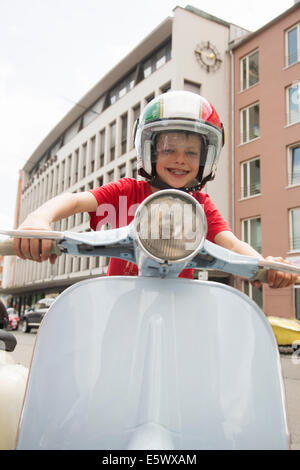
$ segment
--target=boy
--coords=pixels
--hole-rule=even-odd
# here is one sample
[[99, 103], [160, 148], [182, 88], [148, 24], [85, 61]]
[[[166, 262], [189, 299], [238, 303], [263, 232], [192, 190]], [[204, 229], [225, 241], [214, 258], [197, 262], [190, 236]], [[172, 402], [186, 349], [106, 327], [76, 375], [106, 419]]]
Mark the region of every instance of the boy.
[[[137, 154], [139, 174], [144, 177], [146, 181], [138, 181], [126, 178], [93, 190], [75, 194], [65, 193], [47, 202], [28, 216], [18, 229], [28, 229], [51, 230], [51, 223], [79, 212], [90, 212], [91, 229], [98, 229], [106, 220], [108, 203], [117, 211], [116, 223], [112, 228], [130, 223], [134, 214], [134, 208], [153, 192], [167, 188], [174, 188], [191, 193], [202, 204], [207, 218], [208, 226], [207, 239], [232, 251], [245, 255], [262, 257], [251, 246], [235, 237], [206, 193], [200, 191], [205, 184], [214, 178], [218, 160], [224, 141], [223, 127], [213, 106], [204, 97], [185, 91], [174, 91], [162, 95], [151, 101], [144, 110], [136, 128], [135, 143]], [[31, 259], [39, 262], [50, 259], [51, 264], [55, 262], [56, 255], [50, 255], [51, 241], [45, 240], [14, 239], [14, 247], [17, 255], [24, 259]], [[131, 263], [111, 258], [107, 275], [137, 275], [137, 267]], [[277, 271], [269, 271], [268, 280], [269, 287], [287, 287], [296, 281], [297, 276]], [[192, 278], [192, 270], [184, 270], [179, 276]], [[283, 258], [267, 258], [284, 262]], [[260, 284], [257, 280], [254, 285], [258, 287]], [[127, 200], [124, 208], [124, 196]]]

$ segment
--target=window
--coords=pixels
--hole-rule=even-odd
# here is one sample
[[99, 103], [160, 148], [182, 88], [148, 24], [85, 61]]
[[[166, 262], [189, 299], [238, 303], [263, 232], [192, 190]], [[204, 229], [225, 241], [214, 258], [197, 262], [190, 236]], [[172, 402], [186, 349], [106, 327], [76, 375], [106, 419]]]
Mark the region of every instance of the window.
[[69, 155], [68, 159], [67, 170], [67, 187], [70, 187], [71, 185], [71, 178], [72, 162], [72, 155]]
[[252, 141], [260, 136], [259, 113], [259, 104], [255, 104], [246, 108], [241, 111], [241, 143], [246, 143]]
[[288, 172], [289, 176], [289, 185], [299, 185], [300, 183], [300, 144], [296, 145], [298, 146], [293, 146], [288, 149], [288, 156], [289, 162], [288, 160], [289, 170]]
[[127, 113], [122, 116], [121, 117], [121, 155], [123, 155], [127, 150], [127, 126], [128, 120]]
[[77, 149], [75, 150], [74, 159], [75, 159], [74, 166], [74, 182], [75, 184], [78, 180], [79, 157], [79, 149]]
[[110, 161], [114, 160], [115, 158], [115, 154], [116, 136], [116, 122], [115, 122], [110, 125]]
[[290, 232], [291, 236], [290, 238], [291, 242], [290, 246], [292, 251], [300, 251], [300, 207], [298, 208], [292, 209], [290, 212]]
[[87, 143], [84, 143], [82, 147], [82, 171], [81, 178], [85, 178], [86, 174], [87, 174], [86, 170], [86, 166], [87, 150]]
[[126, 164], [124, 164], [120, 166], [119, 169], [119, 178], [124, 178], [126, 175]]
[[105, 146], [105, 129], [103, 129], [100, 133], [100, 147], [99, 164], [99, 168], [101, 168], [104, 166], [104, 162]]
[[261, 221], [260, 216], [256, 218], [246, 219], [242, 221], [242, 240], [251, 245], [254, 249], [260, 253], [261, 253], [262, 246], [261, 237]]
[[145, 79], [157, 70], [168, 61], [171, 59], [171, 41], [168, 41], [167, 43], [156, 51], [147, 59], [143, 62], [142, 66], [143, 74], [143, 78]]
[[241, 187], [242, 198], [245, 198], [260, 194], [260, 159], [258, 158], [253, 160], [245, 162], [241, 164], [241, 175], [242, 189]]
[[299, 45], [299, 36], [300, 36], [299, 32], [300, 24], [298, 24], [287, 32], [286, 35], [286, 65], [289, 66], [299, 61], [299, 55], [300, 57], [299, 50], [300, 50]]
[[259, 82], [259, 68], [258, 64], [259, 54], [257, 50], [242, 59], [240, 63], [241, 65], [241, 91], [245, 90]]
[[146, 105], [151, 101], [154, 99], [155, 95], [156, 94], [152, 93], [146, 97], [145, 100], [145, 105]]
[[199, 83], [193, 82], [188, 80], [184, 80], [184, 90], [193, 92], [194, 93], [200, 94], [201, 86]]
[[111, 171], [107, 173], [107, 182], [111, 182], [114, 181], [114, 170], [111, 170]]
[[[139, 102], [137, 105], [132, 108], [132, 113], [133, 123], [135, 124], [137, 120], [140, 116], [141, 110], [141, 106]], [[131, 149], [134, 148], [134, 136], [132, 132], [131, 135]]]
[[263, 300], [262, 291], [262, 287], [258, 288], [253, 287], [251, 283], [248, 281], [243, 281], [243, 292], [247, 295], [254, 301], [255, 301], [257, 305], [261, 308], [263, 307]]
[[121, 98], [131, 90], [134, 86], [134, 84], [135, 70], [133, 70], [124, 78], [119, 82], [110, 90], [109, 95], [109, 103], [110, 105], [114, 104], [117, 100]]
[[131, 161], [131, 166], [132, 178], [137, 179], [138, 174], [137, 171], [137, 161], [138, 160], [134, 159], [132, 160]]
[[160, 92], [161, 94], [166, 93], [169, 91], [171, 91], [171, 82], [169, 82], [167, 83], [160, 88]]
[[287, 118], [288, 124], [292, 124], [296, 123], [300, 121], [300, 82], [295, 82], [292, 86], [287, 89]]
[[100, 113], [99, 113], [95, 110], [92, 108], [90, 108], [83, 114], [82, 127], [83, 128], [89, 125], [93, 120], [97, 118]]
[[66, 131], [64, 135], [64, 145], [65, 145], [72, 140], [79, 131], [81, 126], [81, 118], [80, 118], [72, 124]]
[[103, 186], [103, 176], [101, 176], [97, 178], [96, 183], [97, 187], [99, 187]]
[[133, 114], [133, 122], [134, 122], [139, 118], [141, 111], [141, 107], [139, 102], [137, 105], [132, 108]]
[[89, 167], [90, 173], [93, 173], [95, 170], [95, 160], [96, 142], [96, 138], [95, 136], [91, 138], [90, 143], [90, 169]]

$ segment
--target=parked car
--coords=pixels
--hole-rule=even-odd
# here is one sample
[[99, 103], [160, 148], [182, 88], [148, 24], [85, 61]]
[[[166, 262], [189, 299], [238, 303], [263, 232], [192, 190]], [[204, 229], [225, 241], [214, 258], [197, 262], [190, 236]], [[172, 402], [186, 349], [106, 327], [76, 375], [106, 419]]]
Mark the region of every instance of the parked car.
[[12, 330], [17, 330], [19, 326], [20, 319], [17, 312], [14, 308], [7, 308], [8, 318], [9, 321], [8, 328]]
[[22, 331], [26, 333], [30, 332], [32, 328], [38, 328], [45, 314], [51, 305], [55, 300], [55, 298], [43, 298], [37, 302], [32, 310], [28, 309], [25, 313], [23, 318]]
[[0, 329], [5, 329], [8, 327], [9, 321], [6, 307], [5, 306], [1, 300], [0, 301]]

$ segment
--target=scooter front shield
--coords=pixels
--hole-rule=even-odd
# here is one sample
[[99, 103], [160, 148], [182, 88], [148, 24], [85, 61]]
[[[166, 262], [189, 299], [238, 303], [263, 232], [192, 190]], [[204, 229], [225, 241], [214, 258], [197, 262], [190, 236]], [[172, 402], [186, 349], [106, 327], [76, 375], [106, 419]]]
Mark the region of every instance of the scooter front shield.
[[272, 330], [260, 309], [243, 293], [218, 283], [176, 279], [152, 279], [129, 277], [106, 277], [81, 282], [64, 291], [47, 312], [38, 333], [20, 426], [17, 449], [284, 449], [289, 448], [279, 354]]

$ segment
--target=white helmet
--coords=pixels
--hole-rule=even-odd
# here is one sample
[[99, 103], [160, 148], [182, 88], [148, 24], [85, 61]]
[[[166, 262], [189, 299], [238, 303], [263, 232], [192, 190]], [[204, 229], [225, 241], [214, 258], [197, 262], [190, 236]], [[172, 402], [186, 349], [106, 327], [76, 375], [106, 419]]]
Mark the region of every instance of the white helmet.
[[139, 119], [136, 124], [135, 133], [135, 145], [137, 153], [137, 167], [140, 175], [144, 177], [150, 181], [152, 185], [160, 187], [167, 187], [167, 185], [160, 181], [156, 175], [155, 160], [156, 139], [159, 133], [171, 131], [180, 132], [189, 132], [199, 135], [202, 141], [200, 162], [196, 185], [194, 181], [191, 187], [182, 189], [189, 191], [197, 190], [206, 184], [206, 182], [214, 178], [221, 149], [224, 144], [224, 133], [223, 126], [215, 109], [206, 99], [199, 95], [188, 91], [170, 91], [155, 98], [145, 107]]

